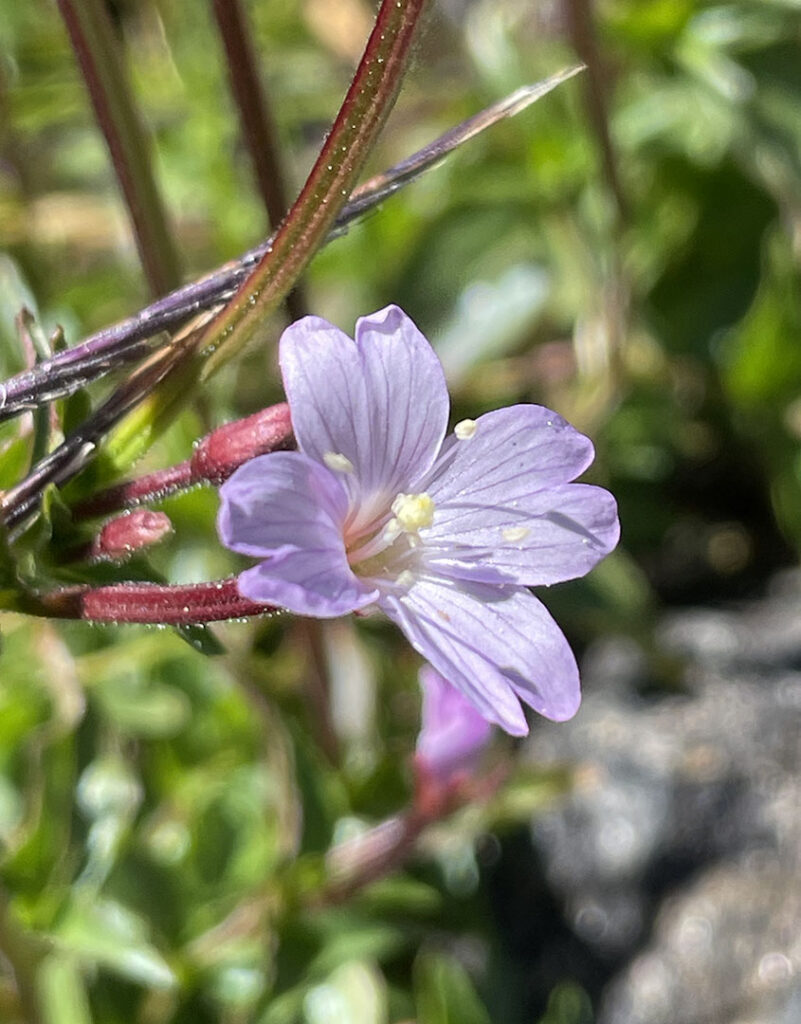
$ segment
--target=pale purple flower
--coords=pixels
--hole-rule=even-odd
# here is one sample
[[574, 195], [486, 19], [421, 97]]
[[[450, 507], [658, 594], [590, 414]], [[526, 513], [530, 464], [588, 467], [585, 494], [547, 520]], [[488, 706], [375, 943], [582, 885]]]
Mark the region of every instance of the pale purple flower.
[[279, 605], [297, 614], [331, 618], [376, 605], [400, 626], [415, 649], [468, 698], [485, 718], [520, 736], [528, 731], [520, 699], [544, 716], [561, 721], [574, 715], [580, 699], [577, 665], [564, 635], [529, 588], [582, 576], [616, 545], [619, 529], [614, 499], [602, 488], [571, 482], [592, 463], [593, 445], [558, 415], [537, 405], [513, 405], [458, 424], [446, 438], [449, 399], [441, 365], [428, 342], [399, 307], [391, 306], [357, 322], [355, 341], [321, 318], [307, 317], [288, 327], [280, 342], [280, 363], [299, 451], [262, 455], [241, 466], [220, 489], [219, 534], [229, 549], [264, 560], [238, 577], [239, 592], [251, 600]]
[[446, 784], [459, 772], [472, 768], [490, 737], [492, 726], [464, 696], [438, 672], [429, 665], [425, 665], [420, 669], [419, 678], [422, 694], [421, 727], [416, 746], [416, 759], [425, 771], [441, 783]]

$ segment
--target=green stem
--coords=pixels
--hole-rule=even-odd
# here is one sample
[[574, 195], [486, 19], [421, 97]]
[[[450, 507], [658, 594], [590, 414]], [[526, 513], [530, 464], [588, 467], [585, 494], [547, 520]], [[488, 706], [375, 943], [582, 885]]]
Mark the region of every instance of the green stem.
[[348, 198], [394, 103], [409, 59], [413, 33], [426, 0], [383, 0], [364, 54], [332, 129], [299, 196], [276, 236], [272, 247], [230, 301], [206, 328], [197, 346], [208, 354], [202, 375], [205, 380], [241, 349], [256, 333], [267, 315], [273, 311], [324, 242], [340, 210]]
[[41, 1024], [41, 1016], [36, 995], [36, 976], [37, 968], [46, 952], [46, 947], [26, 932], [18, 922], [14, 913], [8, 893], [4, 890], [0, 890], [0, 950], [10, 965], [14, 976], [21, 1010], [24, 1014], [25, 1024]]
[[124, 72], [123, 59], [103, 0], [58, 0], [58, 5], [86, 83], [98, 123], [105, 137], [115, 171], [129, 211], [141, 262], [152, 292], [158, 297], [177, 287], [181, 279], [178, 256], [167, 227], [166, 216], [152, 172], [149, 141], [144, 127], [138, 116], [134, 100]]
[[[336, 121], [299, 196], [276, 235], [273, 244], [227, 304], [213, 318], [168, 369], [165, 378], [120, 425], [107, 446], [106, 453], [116, 471], [122, 471], [173, 418], [193, 394], [199, 381], [205, 382], [259, 333], [325, 240], [348, 197], [395, 100], [408, 63], [414, 31], [427, 0], [382, 0], [376, 23]], [[128, 383], [136, 387], [137, 377], [135, 373]]]

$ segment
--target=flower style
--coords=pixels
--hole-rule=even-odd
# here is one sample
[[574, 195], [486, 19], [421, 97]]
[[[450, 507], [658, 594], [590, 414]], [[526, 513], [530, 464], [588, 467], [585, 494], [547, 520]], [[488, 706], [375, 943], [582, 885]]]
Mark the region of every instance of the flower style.
[[442, 785], [447, 785], [462, 772], [469, 771], [474, 766], [490, 738], [492, 729], [490, 724], [465, 697], [438, 672], [428, 664], [420, 668], [419, 676], [422, 698], [421, 727], [416, 746], [416, 760], [426, 773]]
[[280, 341], [280, 364], [299, 451], [264, 454], [241, 466], [222, 487], [218, 528], [223, 544], [237, 552], [264, 560], [238, 577], [239, 592], [250, 600], [276, 604], [302, 616], [333, 617], [376, 605], [398, 624], [414, 647], [488, 719], [516, 736], [528, 732], [520, 700], [548, 718], [564, 720], [575, 714], [580, 698], [577, 664], [564, 636], [529, 586], [547, 585], [584, 575], [617, 544], [619, 529], [614, 498], [602, 488], [572, 482], [593, 461], [593, 444], [555, 413], [537, 405], [517, 405], [463, 421], [446, 437], [449, 400], [442, 367], [429, 343], [401, 309], [393, 305], [357, 322], [354, 340], [321, 318], [307, 317], [287, 327]]

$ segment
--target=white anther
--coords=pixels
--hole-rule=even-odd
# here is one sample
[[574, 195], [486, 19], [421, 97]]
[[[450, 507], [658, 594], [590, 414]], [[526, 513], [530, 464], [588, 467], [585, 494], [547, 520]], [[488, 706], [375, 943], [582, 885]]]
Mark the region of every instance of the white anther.
[[422, 528], [431, 526], [436, 505], [426, 492], [415, 494], [398, 493], [391, 506], [391, 510], [396, 518], [399, 528], [405, 532], [413, 534]]
[[470, 439], [475, 435], [477, 427], [477, 421], [470, 419], [464, 419], [455, 425], [454, 429], [454, 433], [457, 439], [461, 441]]
[[323, 456], [323, 460], [328, 468], [335, 471], [347, 473], [355, 472], [353, 464], [344, 454], [333, 452], [326, 452]]
[[521, 526], [519, 527], [510, 527], [502, 529], [502, 536], [504, 540], [509, 542], [514, 543], [524, 540], [530, 533], [530, 528]]
[[414, 581], [413, 574], [408, 570], [403, 570], [398, 574], [396, 582], [403, 587], [410, 587]]

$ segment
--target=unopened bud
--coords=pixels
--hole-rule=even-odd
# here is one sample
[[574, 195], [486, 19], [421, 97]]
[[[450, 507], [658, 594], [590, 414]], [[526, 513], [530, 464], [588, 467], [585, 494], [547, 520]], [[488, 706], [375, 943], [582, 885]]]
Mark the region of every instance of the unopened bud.
[[120, 560], [130, 556], [133, 552], [156, 543], [172, 531], [171, 521], [165, 513], [143, 509], [137, 509], [111, 520], [105, 524], [92, 543], [91, 554], [92, 559]]
[[422, 696], [422, 722], [416, 750], [416, 766], [431, 780], [445, 786], [462, 774], [469, 774], [475, 769], [483, 750], [491, 736], [492, 728], [468, 699], [431, 666], [423, 665], [419, 674]]
[[288, 404], [281, 403], [258, 412], [248, 417], [221, 426], [202, 439], [198, 444], [191, 459], [192, 478], [197, 481], [205, 481], [218, 485], [225, 481], [240, 465], [259, 455], [289, 447], [292, 442], [292, 427]]

